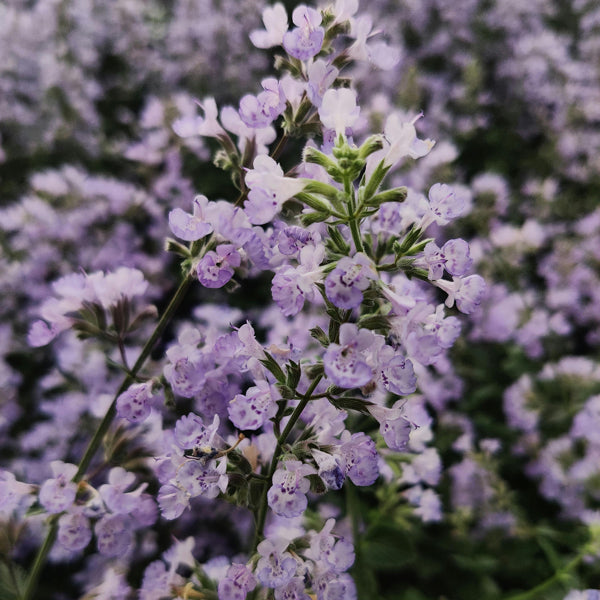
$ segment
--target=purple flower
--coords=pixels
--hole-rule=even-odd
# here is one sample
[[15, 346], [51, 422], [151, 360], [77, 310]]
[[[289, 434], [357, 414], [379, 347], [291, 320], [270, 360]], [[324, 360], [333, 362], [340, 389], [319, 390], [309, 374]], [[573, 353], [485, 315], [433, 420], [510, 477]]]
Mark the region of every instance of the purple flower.
[[424, 231], [433, 221], [439, 225], [444, 225], [466, 213], [469, 209], [469, 199], [464, 189], [458, 192], [446, 184], [441, 184], [437, 183], [430, 188], [429, 195], [429, 204], [419, 224], [419, 228]]
[[309, 64], [307, 68], [308, 78], [307, 93], [313, 105], [317, 108], [321, 106], [323, 96], [335, 81], [339, 73], [337, 68], [321, 59], [319, 59]]
[[273, 299], [284, 315], [288, 317], [298, 314], [303, 308], [305, 301], [305, 292], [301, 287], [300, 274], [297, 270], [291, 267], [287, 267], [276, 273], [272, 280], [271, 291]]
[[213, 231], [213, 226], [206, 221], [205, 213], [208, 205], [208, 199], [202, 195], [194, 197], [193, 208], [193, 214], [189, 214], [179, 208], [172, 210], [169, 214], [169, 225], [172, 232], [179, 238], [186, 241], [193, 241], [201, 239]]
[[412, 393], [416, 390], [417, 380], [411, 360], [404, 357], [394, 351], [394, 349], [386, 345], [381, 348], [378, 354], [378, 364], [377, 371], [384, 388], [388, 391], [398, 395], [406, 395]]
[[279, 233], [277, 240], [279, 252], [284, 255], [289, 256], [294, 255], [307, 245], [317, 245], [321, 239], [320, 233], [316, 232], [310, 231], [298, 226], [289, 226], [283, 228]]
[[180, 418], [175, 424], [174, 433], [175, 440], [179, 447], [184, 450], [204, 446], [212, 446], [220, 423], [219, 415], [214, 415], [212, 423], [208, 426], [204, 425], [203, 421], [200, 416], [190, 412], [189, 414]]
[[40, 488], [39, 497], [40, 502], [49, 513], [59, 513], [68, 509], [73, 503], [75, 499], [77, 491], [77, 484], [71, 482], [78, 468], [72, 464], [64, 463], [61, 461], [52, 461], [50, 466], [55, 477], [44, 482]]
[[437, 342], [441, 348], [447, 349], [452, 347], [454, 343], [460, 334], [461, 328], [461, 324], [458, 318], [453, 316], [445, 317], [443, 305], [439, 305], [434, 313], [427, 317], [425, 325], [425, 330], [435, 334]]
[[369, 165], [367, 171], [369, 173], [375, 164], [382, 158], [385, 167], [391, 167], [400, 162], [400, 160], [408, 156], [414, 159], [422, 157], [429, 153], [435, 144], [435, 142], [429, 139], [424, 140], [418, 139], [415, 124], [423, 115], [420, 113], [407, 123], [402, 116], [397, 113], [393, 113], [386, 118], [384, 130], [385, 137], [384, 146], [382, 150], [375, 153], [369, 158]]
[[124, 418], [133, 423], [143, 422], [151, 414], [151, 405], [150, 401], [153, 397], [152, 390], [152, 381], [148, 382], [133, 384], [117, 398], [116, 407], [117, 413], [120, 417]]
[[220, 581], [218, 587], [218, 594], [219, 600], [245, 600], [247, 596], [248, 592], [252, 591], [256, 586], [257, 582], [249, 567], [242, 564], [232, 564], [227, 571], [225, 578]]
[[447, 241], [441, 249], [433, 242], [429, 242], [424, 249], [424, 258], [429, 270], [428, 276], [430, 280], [435, 280], [442, 277], [444, 269], [453, 276], [462, 276], [468, 271], [473, 262], [469, 254], [469, 246], [467, 242], [459, 238]]
[[335, 519], [328, 519], [320, 533], [311, 532], [310, 545], [306, 553], [308, 557], [326, 567], [326, 570], [341, 573], [346, 571], [353, 565], [355, 558], [354, 549], [352, 543], [343, 538], [338, 539], [331, 533], [335, 523]]
[[226, 460], [221, 460], [218, 466], [214, 466], [216, 461], [212, 460], [206, 464], [202, 461], [198, 460], [187, 460], [178, 468], [176, 476], [176, 481], [177, 487], [184, 490], [192, 497], [203, 496], [207, 498], [215, 498], [221, 492], [225, 492], [228, 484], [228, 477], [226, 474], [226, 468], [227, 464]]
[[46, 345], [56, 337], [59, 332], [57, 327], [55, 324], [49, 325], [44, 321], [40, 320], [36, 320], [30, 327], [27, 338], [29, 345], [33, 347], [41, 347]]
[[297, 314], [302, 308], [306, 299], [312, 300], [314, 296], [314, 283], [318, 281], [323, 277], [323, 273], [319, 266], [324, 256], [324, 250], [323, 246], [306, 245], [300, 250], [300, 265], [296, 268], [288, 266], [277, 272], [273, 279], [271, 290], [273, 299], [285, 316], [292, 316]]
[[274, 588], [278, 588], [291, 580], [296, 573], [297, 563], [290, 553], [285, 551], [290, 543], [284, 539], [276, 539], [274, 540], [266, 539], [257, 546], [258, 553], [261, 557], [258, 561], [256, 568], [256, 575], [259, 581], [267, 587]]
[[208, 288], [222, 288], [233, 276], [234, 272], [234, 268], [239, 267], [241, 262], [241, 258], [234, 246], [227, 244], [218, 245], [215, 251], [210, 251], [206, 253], [199, 262], [197, 266], [197, 275], [201, 284]]
[[136, 515], [136, 522], [141, 523], [151, 524], [155, 521], [156, 511], [155, 503], [150, 495], [142, 493], [146, 488], [147, 484], [142, 484], [136, 489], [130, 492], [125, 491], [135, 483], [135, 475], [127, 471], [121, 467], [115, 467], [110, 470], [108, 478], [108, 484], [101, 485], [98, 490], [102, 499], [109, 510], [114, 513], [121, 514]]
[[159, 490], [157, 498], [162, 515], [165, 519], [172, 520], [180, 516], [189, 505], [189, 496], [186, 491], [179, 488], [173, 485], [167, 484], [162, 486]]
[[273, 476], [272, 485], [268, 492], [268, 504], [275, 514], [289, 518], [301, 515], [305, 510], [307, 506], [307, 501], [306, 494], [310, 488], [310, 482], [306, 479], [306, 475], [315, 473], [315, 469], [311, 466], [295, 460], [289, 460], [281, 463]]
[[375, 343], [375, 336], [370, 330], [360, 329], [353, 323], [344, 323], [340, 328], [339, 340], [341, 344], [330, 344], [325, 352], [323, 360], [325, 372], [328, 378], [336, 385], [347, 388], [361, 387], [370, 382], [373, 376], [373, 370], [366, 362], [363, 353]]
[[282, 44], [284, 35], [288, 29], [288, 17], [284, 6], [280, 3], [276, 3], [275, 5], [266, 7], [263, 11], [262, 18], [266, 30], [255, 30], [250, 33], [250, 38], [253, 44], [258, 48], [268, 48]]
[[305, 186], [304, 180], [285, 177], [282, 169], [277, 162], [267, 155], [261, 154], [254, 159], [253, 169], [248, 171], [245, 178], [246, 184], [250, 190], [244, 209], [252, 224], [265, 224], [272, 220], [279, 210], [284, 202], [303, 190]]
[[486, 287], [484, 279], [480, 276], [476, 274], [461, 278], [454, 277], [452, 282], [440, 279], [435, 281], [435, 285], [447, 293], [446, 306], [451, 307], [456, 302], [457, 309], [466, 314], [471, 314], [480, 304], [485, 292]]
[[304, 5], [299, 5], [294, 10], [292, 14], [292, 21], [297, 27], [283, 35], [283, 45], [288, 54], [300, 60], [307, 60], [318, 54], [321, 49], [323, 43], [325, 30], [320, 25], [322, 20], [320, 12]]
[[373, 484], [379, 476], [378, 457], [374, 441], [368, 436], [362, 432], [360, 432], [350, 435], [347, 431], [342, 438], [343, 443], [340, 448], [340, 453], [345, 460], [346, 468], [346, 474], [356, 486], [369, 486]]
[[404, 494], [412, 505], [417, 507], [414, 512], [424, 523], [441, 521], [442, 517], [442, 505], [441, 500], [437, 493], [431, 489], [424, 489], [420, 486], [415, 486], [408, 489]]
[[0, 515], [10, 513], [18, 507], [23, 497], [31, 493], [33, 489], [31, 485], [17, 481], [14, 475], [8, 471], [0, 469]]
[[400, 403], [396, 403], [393, 408], [388, 408], [374, 405], [369, 407], [369, 411], [374, 418], [380, 423], [380, 432], [389, 448], [393, 450], [400, 451], [406, 450], [408, 445], [410, 433], [413, 428], [412, 424], [403, 414]]
[[327, 297], [337, 308], [348, 309], [358, 308], [363, 300], [363, 291], [369, 287], [371, 280], [377, 279], [377, 273], [370, 259], [362, 253], [357, 253], [353, 258], [345, 257], [339, 260], [336, 266], [327, 277], [325, 281], [325, 288]]
[[265, 381], [258, 381], [256, 386], [249, 388], [245, 394], [237, 394], [228, 407], [229, 418], [236, 427], [241, 430], [255, 430], [261, 427], [267, 420], [275, 415], [277, 411], [277, 405], [272, 397], [270, 385]]
[[108, 557], [115, 557], [122, 556], [127, 552], [133, 541], [130, 519], [124, 515], [117, 514], [115, 515], [107, 515], [101, 518], [94, 527], [99, 553]]
[[356, 600], [357, 596], [356, 588], [353, 579], [346, 572], [339, 575], [332, 572], [327, 572], [317, 578], [315, 586], [317, 594], [317, 600]]
[[83, 514], [77, 512], [75, 513], [66, 513], [59, 518], [57, 539], [62, 546], [71, 551], [78, 551], [83, 549], [87, 546], [91, 539], [92, 533], [89, 521]]
[[285, 108], [285, 97], [281, 85], [277, 79], [273, 78], [266, 78], [261, 83], [264, 91], [255, 96], [250, 94], [246, 95], [241, 99], [239, 113], [242, 120], [249, 128], [263, 128], [268, 126], [282, 113]]
[[344, 466], [340, 464], [340, 458], [330, 454], [318, 450], [314, 449], [311, 452], [318, 468], [318, 474], [330, 490], [340, 490], [345, 480], [345, 475]]
[[189, 327], [184, 329], [178, 337], [178, 343], [170, 347], [166, 353], [169, 361], [164, 368], [164, 374], [175, 393], [187, 398], [191, 398], [202, 390], [206, 382], [206, 372], [215, 366], [212, 358], [206, 355], [199, 349], [202, 339], [198, 330]]
[[244, 124], [251, 128], [261, 128], [269, 126], [273, 120], [267, 106], [262, 102], [259, 95], [258, 97], [251, 94], [247, 94], [241, 98], [239, 108], [239, 114]]
[[311, 600], [311, 598], [305, 591], [305, 586], [304, 579], [300, 577], [295, 577], [285, 584], [275, 590], [275, 600]]
[[442, 253], [445, 258], [445, 268], [448, 273], [453, 276], [464, 276], [470, 268], [473, 262], [469, 253], [469, 246], [467, 242], [460, 238], [447, 241], [442, 248]]

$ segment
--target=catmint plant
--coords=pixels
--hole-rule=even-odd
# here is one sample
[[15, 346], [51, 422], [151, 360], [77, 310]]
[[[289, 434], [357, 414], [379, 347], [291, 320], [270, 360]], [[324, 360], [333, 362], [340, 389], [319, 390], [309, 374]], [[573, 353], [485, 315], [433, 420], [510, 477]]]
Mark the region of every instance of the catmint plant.
[[[256, 600], [459, 597], [523, 600], [540, 597], [592, 598], [597, 555], [599, 379], [594, 349], [598, 340], [598, 209], [570, 218], [569, 197], [594, 197], [583, 181], [598, 172], [593, 161], [595, 7], [581, 1], [568, 8], [545, 1], [525, 8], [492, 3], [406, 2], [339, 0], [319, 6], [177, 0], [171, 3], [129, 1], [117, 10], [94, 2], [0, 7], [0, 42], [9, 58], [0, 69], [4, 111], [0, 126], [0, 190], [28, 189], [19, 201], [0, 209], [0, 274], [7, 287], [0, 328], [0, 447], [7, 459], [0, 472], [0, 598], [23, 600], [47, 597]], [[23, 149], [37, 150], [33, 163], [8, 182]], [[69, 160], [60, 166], [50, 153], [63, 149]], [[56, 571], [61, 592], [47, 583]]]

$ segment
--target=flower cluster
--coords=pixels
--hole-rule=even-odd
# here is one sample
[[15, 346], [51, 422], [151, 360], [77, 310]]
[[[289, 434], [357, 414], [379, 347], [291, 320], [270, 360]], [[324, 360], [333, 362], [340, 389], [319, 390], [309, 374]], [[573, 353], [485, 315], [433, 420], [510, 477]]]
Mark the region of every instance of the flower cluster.
[[[597, 8], [583, 1], [566, 8], [547, 0], [521, 8], [501, 2], [373, 2], [361, 12], [358, 0], [341, 0], [321, 5], [244, 2], [129, 0], [117, 9], [92, 0], [0, 7], [0, 43], [7, 57], [0, 69], [0, 190], [8, 200], [0, 210], [0, 278], [8, 291], [0, 308], [0, 597], [15, 600], [39, 598], [279, 600], [458, 597], [534, 599], [539, 590], [562, 587], [567, 600], [597, 597], [598, 544], [600, 380], [597, 351], [600, 330], [597, 132]], [[263, 48], [274, 57], [273, 69], [266, 72]]]

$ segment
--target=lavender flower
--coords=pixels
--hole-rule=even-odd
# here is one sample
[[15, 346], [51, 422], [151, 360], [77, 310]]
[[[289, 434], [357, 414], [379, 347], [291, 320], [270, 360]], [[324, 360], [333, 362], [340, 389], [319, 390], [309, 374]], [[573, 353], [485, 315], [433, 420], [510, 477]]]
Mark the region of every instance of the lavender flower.
[[219, 582], [218, 589], [219, 599], [226, 600], [244, 600], [249, 592], [253, 590], [257, 585], [257, 581], [248, 567], [242, 564], [232, 564], [229, 568], [224, 579]]
[[316, 10], [301, 4], [295, 8], [292, 14], [292, 21], [297, 27], [283, 35], [283, 45], [288, 54], [302, 61], [308, 60], [318, 54], [321, 49], [324, 38], [324, 29], [320, 26], [322, 19], [320, 13]]
[[268, 501], [269, 505], [275, 514], [289, 518], [301, 515], [307, 507], [307, 502], [306, 494], [310, 488], [310, 484], [306, 476], [315, 472], [313, 467], [296, 460], [287, 460], [282, 463], [282, 467], [278, 468], [273, 477], [273, 483], [268, 493]]

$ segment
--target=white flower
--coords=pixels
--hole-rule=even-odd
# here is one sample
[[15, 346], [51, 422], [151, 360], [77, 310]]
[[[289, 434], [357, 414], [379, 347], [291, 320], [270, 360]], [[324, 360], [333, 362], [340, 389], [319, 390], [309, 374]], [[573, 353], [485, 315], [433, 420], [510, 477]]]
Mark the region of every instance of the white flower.
[[360, 109], [357, 105], [356, 100], [356, 93], [352, 90], [345, 88], [329, 89], [323, 96], [322, 104], [319, 109], [319, 114], [321, 121], [325, 128], [335, 130], [337, 136], [340, 134], [345, 134], [347, 128], [352, 128], [356, 123], [359, 117]]

